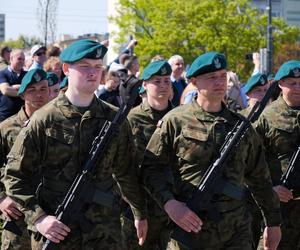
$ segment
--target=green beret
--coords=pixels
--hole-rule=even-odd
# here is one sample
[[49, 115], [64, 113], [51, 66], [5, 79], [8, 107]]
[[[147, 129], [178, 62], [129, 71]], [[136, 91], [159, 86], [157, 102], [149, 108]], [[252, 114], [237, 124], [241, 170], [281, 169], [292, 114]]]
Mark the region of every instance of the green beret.
[[292, 61], [288, 61], [281, 65], [281, 66], [277, 72], [275, 76], [275, 81], [278, 81], [282, 79], [291, 77], [292, 78], [299, 78], [300, 76], [300, 61], [294, 60], [290, 60]]
[[148, 80], [153, 76], [170, 76], [172, 72], [172, 71], [171, 67], [167, 61], [163, 60], [158, 60], [160, 61], [154, 61], [147, 65], [143, 72], [141, 79], [145, 81]]
[[33, 69], [27, 72], [23, 78], [19, 89], [17, 94], [20, 95], [23, 93], [24, 93], [28, 86], [33, 84], [38, 83], [43, 80], [46, 80], [47, 78], [47, 74], [43, 69], [35, 68], [37, 69]]
[[142, 85], [139, 89], [139, 94], [143, 94], [147, 91], [146, 90]]
[[268, 80], [266, 75], [265, 74], [257, 73], [248, 79], [247, 83], [242, 87], [242, 89], [245, 94], [252, 90], [253, 88], [258, 86], [262, 86], [268, 83]]
[[63, 80], [61, 82], [59, 86], [59, 89], [62, 89], [68, 86], [68, 79], [66, 75]]
[[60, 58], [62, 62], [73, 63], [78, 61], [84, 58], [91, 59], [103, 59], [107, 51], [107, 48], [103, 45], [97, 42], [92, 40], [85, 39], [83, 40], [79, 40], [74, 42], [61, 52]]
[[216, 52], [209, 52], [199, 56], [199, 57], [194, 60], [187, 73], [187, 78], [196, 77], [200, 75], [217, 71], [222, 69], [226, 69], [227, 65], [226, 59], [224, 55]]
[[51, 72], [47, 72], [47, 74], [48, 86], [50, 87], [58, 83], [59, 82], [59, 78], [58, 77], [55, 73]]

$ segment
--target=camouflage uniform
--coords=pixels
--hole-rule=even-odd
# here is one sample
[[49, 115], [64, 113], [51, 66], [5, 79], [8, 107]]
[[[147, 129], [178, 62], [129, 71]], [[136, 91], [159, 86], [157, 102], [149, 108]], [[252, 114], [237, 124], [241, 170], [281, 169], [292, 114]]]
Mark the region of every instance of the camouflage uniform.
[[[147, 197], [148, 219], [148, 231], [146, 240], [142, 246], [139, 247], [133, 224], [125, 217], [123, 232], [126, 244], [128, 249], [166, 249], [169, 233], [167, 229], [168, 217], [164, 211], [156, 204], [150, 196]], [[134, 142], [137, 150], [135, 158], [137, 160], [137, 164], [140, 165], [143, 159], [144, 152], [151, 137], [156, 128], [158, 122], [166, 113], [172, 109], [171, 103], [166, 110], [160, 111], [152, 109], [146, 99], [145, 103], [143, 103], [131, 110], [128, 116], [128, 119], [131, 126], [134, 138]]]
[[[262, 235], [263, 223], [263, 218], [261, 212], [261, 211], [252, 197], [249, 196], [248, 199], [249, 197], [247, 204], [252, 218], [251, 219], [251, 226], [253, 241], [253, 250], [256, 250], [259, 244], [260, 239]], [[248, 116], [251, 111], [252, 108], [249, 106], [248, 107], [239, 112], [241, 114], [246, 117]], [[257, 121], [256, 120], [253, 124], [254, 127], [256, 123], [257, 125]]]
[[[23, 106], [20, 111], [15, 115], [7, 119], [0, 124], [0, 165], [2, 166], [1, 171], [1, 179], [3, 178], [4, 172], [4, 168], [7, 161], [7, 156], [14, 143], [15, 140], [20, 131], [29, 121], [29, 117], [26, 114]], [[31, 249], [30, 238], [27, 232], [27, 226], [22, 219], [21, 219], [16, 222], [18, 226], [23, 233], [21, 237], [14, 234], [6, 230], [3, 230], [2, 235], [2, 244], [1, 249], [23, 249], [21, 250]], [[5, 190], [4, 186], [2, 182], [0, 182], [0, 188], [1, 192], [0, 195], [0, 199], [5, 197]]]
[[[25, 221], [32, 226], [39, 217], [45, 214], [53, 214], [56, 208], [62, 201], [77, 173], [82, 169], [93, 140], [98, 134], [106, 120], [112, 120], [116, 113], [114, 109], [95, 97], [89, 107], [84, 109], [78, 108], [70, 103], [64, 93], [60, 93], [58, 97], [34, 113], [28, 126], [21, 131], [9, 155], [4, 181], [7, 194], [19, 202], [23, 206], [22, 211], [25, 215]], [[117, 133], [109, 145], [104, 156], [96, 164], [93, 180], [93, 184], [95, 188], [95, 194], [90, 204], [84, 208], [85, 216], [96, 225], [93, 231], [87, 234], [83, 234], [77, 220], [70, 224], [71, 231], [67, 238], [59, 245], [60, 249], [122, 249], [120, 241], [121, 236], [120, 225], [120, 214], [119, 199], [116, 180], [122, 192], [131, 205], [135, 218], [145, 218], [145, 207], [137, 180], [136, 171], [133, 167], [132, 160], [133, 143], [131, 139], [131, 132], [128, 122], [124, 122], [118, 129]], [[35, 193], [38, 182], [42, 182], [36, 196]], [[108, 206], [107, 203], [113, 203], [113, 206]], [[33, 245], [39, 245], [35, 241]]]
[[[293, 109], [286, 104], [282, 97], [280, 97], [268, 106], [264, 111], [258, 122], [257, 129], [258, 132], [261, 136], [265, 147], [266, 155], [266, 159], [269, 164], [269, 167], [274, 186], [279, 185], [282, 174], [286, 171], [289, 161], [292, 155], [297, 149], [300, 142], [300, 110]], [[300, 200], [293, 200], [286, 203], [281, 203], [283, 210], [283, 223], [281, 226], [282, 234], [282, 238], [278, 249], [300, 249], [300, 220], [299, 216], [300, 212]]]
[[[194, 99], [191, 104], [187, 104], [171, 111], [163, 118], [163, 122], [160, 127], [156, 129], [147, 147], [142, 167], [144, 182], [149, 192], [162, 208], [168, 200], [175, 199], [185, 202], [190, 198], [196, 189], [205, 171], [217, 156], [226, 135], [241, 117], [223, 106], [223, 110], [216, 113], [205, 112]], [[240, 191], [245, 182], [248, 185], [257, 201], [263, 209], [266, 222], [268, 226], [278, 226], [281, 222], [278, 197], [273, 191], [270, 176], [264, 158], [260, 141], [254, 130], [250, 128], [233, 155], [228, 159], [223, 177], [226, 181]], [[202, 230], [198, 234], [194, 234], [194, 240], [198, 242], [197, 249], [251, 249], [251, 241], [250, 218], [246, 208], [244, 199], [239, 200], [232, 198], [234, 194], [227, 191], [228, 195], [222, 194], [215, 195], [212, 202], [222, 214], [221, 222], [216, 222], [210, 219], [205, 212], [198, 214], [203, 222]], [[163, 173], [169, 165], [172, 169], [174, 184], [171, 190], [166, 182]], [[172, 239], [169, 244], [169, 249], [187, 249]]]

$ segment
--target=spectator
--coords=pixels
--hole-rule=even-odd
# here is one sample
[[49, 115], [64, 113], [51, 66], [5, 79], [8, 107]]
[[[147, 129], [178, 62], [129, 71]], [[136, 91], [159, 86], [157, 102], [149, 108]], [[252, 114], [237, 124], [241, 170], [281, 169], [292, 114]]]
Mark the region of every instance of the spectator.
[[171, 80], [173, 88], [173, 93], [174, 93], [172, 101], [172, 103], [174, 106], [178, 106], [180, 102], [180, 98], [183, 92], [183, 91], [187, 85], [186, 81], [185, 80], [182, 76], [184, 69], [184, 62], [183, 58], [179, 55], [173, 55], [168, 61], [171, 66], [172, 69]]
[[7, 46], [2, 46], [0, 49], [0, 70], [4, 70], [10, 63], [10, 58], [11, 48]]
[[31, 70], [37, 68], [43, 69], [43, 66], [46, 60], [47, 60], [46, 53], [46, 47], [42, 45], [37, 44], [32, 47], [30, 53], [31, 51], [31, 54], [33, 62], [30, 68], [28, 69]]
[[10, 60], [11, 64], [4, 70], [0, 72], [0, 122], [11, 116], [19, 111], [24, 102], [21, 98], [17, 96], [17, 93], [21, 83], [22, 79], [26, 73], [23, 69], [25, 57], [24, 53], [21, 49], [16, 49], [11, 52]]
[[134, 56], [127, 55], [127, 57], [125, 57], [123, 64], [128, 71], [128, 76], [133, 75], [136, 77], [139, 77], [139, 71], [140, 67], [137, 56], [132, 55]]
[[61, 50], [59, 46], [57, 45], [53, 45], [51, 46], [47, 49], [46, 54], [47, 58], [52, 57], [59, 57], [59, 56], [61, 52]]
[[47, 72], [52, 72], [56, 74], [59, 80], [59, 82], [62, 78], [62, 64], [59, 58], [57, 57], [52, 56], [48, 58], [44, 65], [44, 70]]

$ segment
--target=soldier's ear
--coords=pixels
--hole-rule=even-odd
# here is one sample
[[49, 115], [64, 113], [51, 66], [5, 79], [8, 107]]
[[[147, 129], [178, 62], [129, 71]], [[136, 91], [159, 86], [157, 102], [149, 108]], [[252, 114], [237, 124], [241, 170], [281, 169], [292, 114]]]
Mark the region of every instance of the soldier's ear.
[[196, 77], [192, 77], [191, 76], [190, 81], [192, 84], [192, 85], [196, 86]]
[[63, 63], [62, 65], [62, 69], [65, 75], [68, 76], [69, 72], [69, 66], [71, 66], [67, 63]]

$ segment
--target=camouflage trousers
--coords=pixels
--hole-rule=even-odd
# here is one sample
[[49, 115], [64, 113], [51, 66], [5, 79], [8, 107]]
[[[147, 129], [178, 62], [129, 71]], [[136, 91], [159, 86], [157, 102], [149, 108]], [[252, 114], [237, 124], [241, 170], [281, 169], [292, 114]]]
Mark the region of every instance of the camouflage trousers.
[[166, 249], [169, 237], [169, 231], [167, 226], [168, 222], [168, 216], [158, 217], [148, 217], [148, 230], [146, 240], [142, 246], [139, 246], [138, 241], [136, 234], [136, 230], [133, 221], [129, 219], [122, 215], [122, 234], [124, 249], [131, 250], [136, 250], [140, 249], [147, 250], [164, 250]]
[[22, 232], [22, 236], [19, 236], [9, 231], [5, 230], [2, 231], [2, 239], [1, 250], [31, 250], [31, 243], [30, 236], [28, 232], [26, 223], [22, 220], [17, 220], [19, 221], [15, 221], [17, 225]]
[[286, 204], [281, 203], [281, 209], [283, 217], [283, 222], [281, 226], [282, 236], [278, 249], [279, 250], [300, 250], [300, 200], [293, 200], [295, 201], [291, 201]]
[[[72, 228], [70, 233], [67, 238], [58, 245], [58, 249], [63, 250], [122, 250], [124, 249], [121, 242], [121, 234], [120, 217], [103, 217], [98, 219], [92, 231], [88, 233], [82, 233], [81, 230]], [[37, 241], [34, 238], [34, 234], [32, 234], [32, 250], [38, 250], [42, 249], [43, 244], [43, 240]]]
[[[215, 222], [204, 216], [199, 215], [203, 222], [202, 230], [198, 234], [194, 234], [193, 239], [194, 245], [192, 249], [195, 250], [219, 250], [223, 249], [230, 250], [252, 250], [252, 242], [251, 227], [250, 225], [251, 219], [247, 208], [243, 206], [232, 211], [222, 213], [222, 218], [220, 222]], [[167, 249], [172, 250], [185, 250], [190, 249], [173, 239], [171, 239], [168, 244]]]

